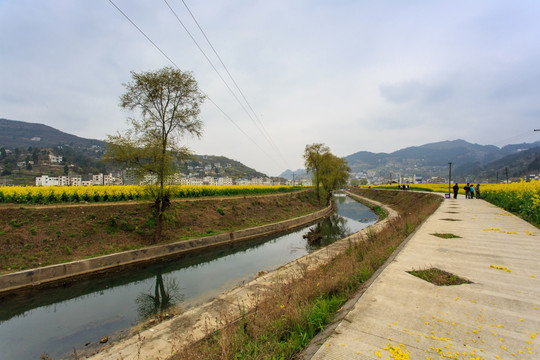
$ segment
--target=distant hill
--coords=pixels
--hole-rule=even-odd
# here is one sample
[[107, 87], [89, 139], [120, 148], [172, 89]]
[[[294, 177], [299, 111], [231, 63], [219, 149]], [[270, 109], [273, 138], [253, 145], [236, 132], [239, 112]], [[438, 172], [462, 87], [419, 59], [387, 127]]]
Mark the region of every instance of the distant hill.
[[[352, 176], [363, 177], [368, 176], [372, 181], [386, 182], [391, 179], [395, 180], [400, 176], [411, 178], [415, 175], [427, 179], [431, 177], [438, 177], [447, 178], [449, 168], [448, 163], [452, 161], [452, 178], [456, 181], [492, 181], [505, 179], [507, 169], [509, 178], [517, 178], [532, 174], [540, 174], [540, 142], [515, 144], [507, 145], [501, 148], [491, 145], [485, 145], [473, 144], [461, 139], [449, 141], [443, 141], [405, 148], [389, 153], [375, 153], [367, 151], [360, 151], [345, 157], [351, 170]], [[279, 176], [292, 180], [292, 170], [287, 170]], [[305, 170], [299, 169], [294, 172], [296, 177], [306, 176]]]
[[375, 167], [388, 165], [390, 163], [410, 164], [419, 167], [442, 166], [447, 166], [448, 162], [461, 163], [465, 163], [473, 161], [488, 162], [497, 159], [500, 149], [491, 145], [483, 145], [473, 144], [460, 140], [446, 141], [405, 148], [391, 153], [374, 153], [363, 151], [347, 156], [346, 159], [353, 170], [364, 170], [368, 167]]
[[[0, 148], [10, 149], [9, 153], [0, 157], [0, 172], [3, 180], [7, 180], [14, 184], [24, 185], [33, 183], [33, 178], [42, 174], [53, 175], [63, 171], [63, 166], [68, 164], [70, 171], [82, 174], [90, 172], [104, 172], [112, 170], [112, 165], [102, 161], [106, 143], [100, 140], [83, 138], [60, 131], [47, 125], [10, 120], [1, 118], [0, 123]], [[179, 170], [184, 173], [202, 177], [207, 176], [241, 178], [266, 177], [266, 175], [246, 166], [240, 162], [222, 156], [206, 155], [194, 155], [193, 159], [178, 165]], [[40, 165], [48, 158], [48, 154], [64, 156], [65, 164], [57, 168], [48, 168]], [[16, 164], [24, 161], [26, 165], [29, 160], [33, 160], [35, 166], [28, 166], [28, 169], [20, 167]], [[36, 166], [39, 161], [40, 166]]]
[[491, 179], [498, 176], [498, 180], [505, 180], [507, 171], [509, 178], [523, 177], [532, 174], [540, 174], [540, 146], [531, 148], [525, 147], [514, 148], [521, 151], [514, 152], [495, 161], [486, 164], [472, 163], [466, 164], [460, 167], [455, 170], [456, 175], [464, 177], [474, 173], [477, 179]]
[[[468, 179], [482, 181], [495, 179], [498, 170], [508, 168], [510, 178], [524, 176], [534, 168], [537, 161], [535, 149], [540, 147], [540, 142], [507, 145], [501, 148], [491, 145], [472, 144], [463, 139], [430, 143], [419, 146], [408, 147], [391, 153], [374, 153], [366, 151], [361, 151], [345, 157], [353, 173], [360, 173], [369, 171], [377, 176], [389, 179], [398, 174], [406, 176], [419, 175], [425, 178], [434, 176], [447, 177], [448, 173], [448, 163], [452, 161], [453, 167], [452, 175], [461, 181]], [[499, 178], [502, 178], [499, 171]]]
[[52, 127], [42, 124], [11, 120], [0, 118], [0, 147], [10, 148], [21, 147], [30, 147], [28, 146], [43, 148], [48, 147], [52, 147], [65, 144], [75, 148], [89, 148], [95, 145], [103, 147], [106, 143], [100, 140], [83, 138], [63, 132]]
[[223, 156], [207, 155], [194, 155], [194, 159], [180, 166], [180, 170], [187, 175], [191, 172], [198, 172], [200, 176], [208, 175], [221, 176], [219, 177], [228, 176], [234, 178], [267, 177], [264, 173], [259, 172], [254, 169], [248, 167], [240, 162], [228, 158]]
[[292, 170], [288, 169], [287, 170], [280, 174], [278, 177], [284, 178], [288, 180], [293, 180], [293, 175], [295, 179], [299, 179], [308, 178], [308, 174], [306, 173], [305, 169], [298, 169], [293, 172]]

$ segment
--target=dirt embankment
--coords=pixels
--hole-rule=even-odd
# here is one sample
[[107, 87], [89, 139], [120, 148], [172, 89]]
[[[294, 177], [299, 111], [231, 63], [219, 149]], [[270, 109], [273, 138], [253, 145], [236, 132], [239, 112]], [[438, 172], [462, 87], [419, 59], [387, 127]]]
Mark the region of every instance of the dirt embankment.
[[[153, 245], [154, 218], [149, 202], [129, 202], [124, 203], [36, 206], [20, 206], [6, 205], [0, 206], [0, 274], [88, 258]], [[262, 196], [249, 196], [225, 198], [207, 198], [173, 201], [166, 214], [166, 219], [160, 244], [164, 244], [272, 223], [307, 214], [320, 209], [311, 190], [293, 193]]]

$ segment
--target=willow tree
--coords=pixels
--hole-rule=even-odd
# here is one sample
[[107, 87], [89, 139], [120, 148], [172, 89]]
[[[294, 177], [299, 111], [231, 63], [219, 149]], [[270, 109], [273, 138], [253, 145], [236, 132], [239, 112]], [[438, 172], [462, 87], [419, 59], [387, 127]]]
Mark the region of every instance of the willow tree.
[[330, 202], [333, 191], [346, 186], [349, 178], [350, 169], [345, 159], [336, 156], [330, 153], [326, 153], [321, 156], [321, 166], [319, 170], [319, 176], [327, 204]]
[[322, 155], [330, 152], [330, 148], [321, 143], [315, 143], [310, 145], [306, 145], [303, 157], [304, 157], [306, 171], [312, 173], [312, 182], [315, 186], [316, 190], [316, 194], [319, 204], [320, 202], [320, 177], [319, 173], [322, 165]]
[[141, 175], [151, 175], [155, 180], [148, 188], [154, 201], [153, 205], [156, 225], [153, 241], [157, 242], [161, 236], [163, 220], [163, 215], [170, 203], [170, 197], [166, 185], [166, 178], [173, 173], [173, 159], [184, 160], [191, 156], [191, 151], [181, 143], [186, 136], [202, 137], [202, 122], [199, 118], [200, 106], [205, 98], [198, 88], [197, 83], [191, 73], [181, 71], [170, 67], [166, 67], [154, 72], [131, 73], [133, 80], [123, 85], [127, 91], [120, 97], [120, 106], [133, 114], [127, 120], [130, 127], [124, 134], [108, 135], [106, 159], [136, 170]]
[[326, 203], [329, 203], [332, 191], [347, 184], [350, 170], [345, 159], [332, 155], [329, 148], [321, 143], [315, 143], [310, 145], [306, 145], [304, 155], [306, 170], [312, 173], [312, 181], [315, 186], [316, 193], [318, 201], [321, 202], [321, 194], [325, 196]]

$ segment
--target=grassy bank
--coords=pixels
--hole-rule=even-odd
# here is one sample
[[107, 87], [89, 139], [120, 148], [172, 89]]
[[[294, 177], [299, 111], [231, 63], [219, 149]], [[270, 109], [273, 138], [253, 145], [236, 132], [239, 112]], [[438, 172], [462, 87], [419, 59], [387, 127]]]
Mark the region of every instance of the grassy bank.
[[[153, 245], [154, 218], [149, 202], [138, 201], [119, 203], [108, 203], [70, 205], [0, 205], [0, 274], [104, 255]], [[173, 201], [166, 213], [166, 218], [161, 241], [157, 244], [164, 244], [192, 238], [202, 237], [276, 222], [304, 215], [320, 209], [312, 190], [291, 193], [270, 195], [217, 198], [202, 198], [185, 201]]]
[[344, 303], [351, 298], [386, 260], [406, 237], [429, 215], [440, 205], [441, 197], [436, 195], [408, 192], [353, 189], [355, 193], [384, 203], [393, 207], [400, 215], [379, 233], [369, 232], [364, 241], [350, 248], [327, 265], [311, 271], [306, 271], [301, 278], [285, 285], [275, 284], [270, 294], [259, 302], [253, 311], [244, 314], [239, 321], [230, 322], [219, 332], [209, 335], [207, 339], [195, 345], [184, 349], [177, 354], [173, 359], [291, 359], [303, 349], [317, 333], [324, 329]]

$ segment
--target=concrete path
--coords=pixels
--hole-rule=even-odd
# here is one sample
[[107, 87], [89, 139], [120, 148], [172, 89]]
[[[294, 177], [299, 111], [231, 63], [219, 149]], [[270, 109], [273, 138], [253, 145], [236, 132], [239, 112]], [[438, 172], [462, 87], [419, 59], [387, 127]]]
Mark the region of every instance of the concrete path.
[[[312, 359], [531, 359], [540, 359], [540, 231], [526, 222], [482, 200], [472, 200], [461, 197], [456, 200], [447, 198], [441, 206], [417, 231], [402, 250], [360, 298], [350, 312], [318, 349]], [[406, 272], [412, 270], [422, 270], [436, 267], [472, 281], [474, 283], [454, 286], [435, 286]], [[431, 234], [448, 232], [461, 238], [441, 238]]]

